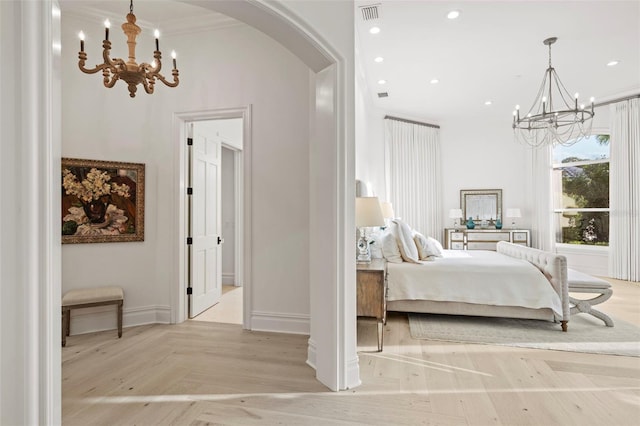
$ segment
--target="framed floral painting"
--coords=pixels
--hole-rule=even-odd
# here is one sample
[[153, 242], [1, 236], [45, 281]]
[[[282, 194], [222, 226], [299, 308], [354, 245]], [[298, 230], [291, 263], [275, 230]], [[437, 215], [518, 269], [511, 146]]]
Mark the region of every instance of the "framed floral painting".
[[94, 243], [144, 241], [144, 197], [145, 165], [138, 163], [112, 162], [79, 159], [63, 158], [61, 170], [62, 243]]

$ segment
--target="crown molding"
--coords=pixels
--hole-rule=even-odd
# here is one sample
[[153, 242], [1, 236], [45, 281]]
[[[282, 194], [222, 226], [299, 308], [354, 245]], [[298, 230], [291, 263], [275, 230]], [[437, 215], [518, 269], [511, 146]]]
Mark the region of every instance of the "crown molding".
[[[176, 18], [165, 18], [159, 19], [153, 22], [140, 18], [136, 15], [137, 19], [136, 24], [141, 27], [143, 31], [151, 31], [159, 28], [163, 36], [180, 35], [190, 34], [205, 31], [217, 30], [247, 25], [239, 21], [223, 14], [203, 9], [201, 14]], [[125, 22], [126, 13], [117, 13], [86, 5], [74, 6], [74, 9], [62, 7], [62, 15], [63, 21], [65, 16], [86, 20], [94, 20], [101, 24], [105, 19], [109, 19], [114, 24], [118, 26]]]

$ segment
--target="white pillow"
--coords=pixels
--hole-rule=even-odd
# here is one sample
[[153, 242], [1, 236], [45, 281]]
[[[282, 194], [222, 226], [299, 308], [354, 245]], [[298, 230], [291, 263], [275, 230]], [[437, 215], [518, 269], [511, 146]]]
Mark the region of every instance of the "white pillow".
[[418, 232], [414, 232], [414, 241], [418, 250], [419, 258], [422, 260], [429, 260], [431, 256], [427, 250], [428, 246], [428, 241], [426, 237]]
[[437, 253], [436, 256], [441, 257], [443, 256], [443, 249], [444, 251], [442, 244], [437, 240], [431, 237], [428, 237], [428, 240], [433, 250]]
[[391, 263], [402, 263], [403, 261], [396, 239], [395, 235], [390, 231], [383, 233], [381, 241], [382, 254], [387, 261]]
[[395, 218], [394, 222], [397, 226], [394, 231], [400, 252], [403, 260], [408, 262], [419, 263], [420, 258], [417, 247], [413, 238], [413, 234], [411, 228], [404, 222]]
[[385, 233], [384, 231], [379, 228], [375, 228], [369, 235], [369, 246], [371, 258], [383, 258], [382, 247], [382, 239]]
[[430, 237], [426, 237], [422, 234], [414, 230], [414, 240], [418, 250], [420, 260], [433, 260], [434, 257], [442, 257], [442, 251], [440, 243], [436, 240]]

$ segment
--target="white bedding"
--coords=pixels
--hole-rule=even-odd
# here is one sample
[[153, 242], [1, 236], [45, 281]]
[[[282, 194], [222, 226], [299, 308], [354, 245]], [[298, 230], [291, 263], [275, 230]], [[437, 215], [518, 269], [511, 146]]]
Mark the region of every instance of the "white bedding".
[[419, 264], [405, 262], [398, 264], [388, 262], [388, 300], [422, 300], [460, 302], [489, 305], [526, 307], [534, 309], [549, 308], [562, 318], [562, 307], [560, 297], [540, 270], [526, 260], [518, 259], [496, 252], [479, 250], [475, 251], [444, 250], [442, 257], [432, 261], [424, 261]]

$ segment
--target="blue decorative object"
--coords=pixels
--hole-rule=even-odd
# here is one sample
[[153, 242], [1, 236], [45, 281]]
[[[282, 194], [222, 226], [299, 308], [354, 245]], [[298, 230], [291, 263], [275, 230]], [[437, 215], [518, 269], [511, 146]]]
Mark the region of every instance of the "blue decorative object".
[[472, 218], [473, 217], [469, 217], [469, 218], [466, 224], [467, 229], [473, 229], [475, 228], [475, 224]]
[[502, 229], [502, 223], [500, 219], [501, 218], [498, 218], [495, 223], [495, 228], [498, 229]]

